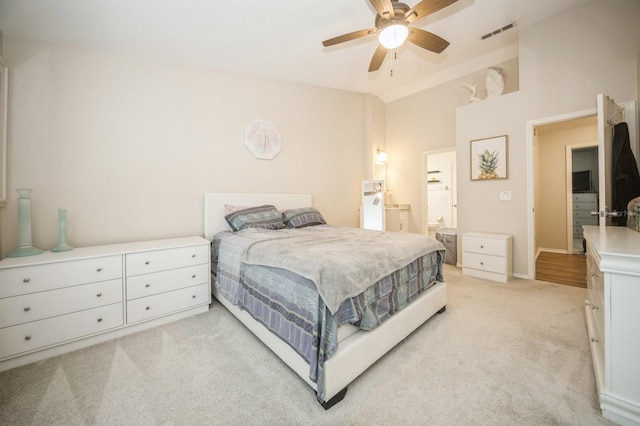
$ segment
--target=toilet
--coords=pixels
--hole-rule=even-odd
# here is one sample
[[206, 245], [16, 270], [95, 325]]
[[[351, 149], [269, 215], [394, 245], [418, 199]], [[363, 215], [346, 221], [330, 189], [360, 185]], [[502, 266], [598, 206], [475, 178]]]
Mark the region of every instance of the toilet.
[[437, 218], [436, 216], [436, 222], [429, 222], [428, 225], [428, 236], [435, 238], [436, 231], [444, 227], [445, 226], [443, 217], [442, 216], [438, 216]]

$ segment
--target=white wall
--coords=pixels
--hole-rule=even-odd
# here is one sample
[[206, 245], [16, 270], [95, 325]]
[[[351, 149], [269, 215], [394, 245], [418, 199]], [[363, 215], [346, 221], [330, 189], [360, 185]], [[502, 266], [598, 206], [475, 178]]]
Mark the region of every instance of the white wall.
[[[8, 204], [0, 213], [2, 236], [1, 256], [17, 247], [17, 215], [16, 188], [32, 187], [33, 244], [47, 250], [58, 244], [57, 208], [68, 208], [68, 242], [77, 246], [202, 234], [202, 193], [207, 192], [280, 192], [309, 193], [330, 224], [357, 226], [360, 183], [365, 176], [363, 154], [365, 147], [365, 95], [267, 79], [181, 64], [16, 39], [4, 35], [4, 56], [10, 67]], [[257, 160], [243, 145], [242, 130], [256, 118], [271, 120], [282, 134], [282, 151], [272, 160]]]

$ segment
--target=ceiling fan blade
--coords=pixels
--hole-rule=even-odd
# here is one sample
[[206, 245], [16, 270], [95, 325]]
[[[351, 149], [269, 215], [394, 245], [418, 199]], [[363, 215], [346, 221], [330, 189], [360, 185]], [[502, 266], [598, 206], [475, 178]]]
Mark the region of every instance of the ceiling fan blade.
[[425, 49], [436, 53], [440, 53], [449, 46], [449, 42], [434, 34], [421, 29], [415, 28], [409, 28], [409, 34], [407, 40]]
[[387, 49], [383, 46], [379, 44], [372, 58], [368, 71], [370, 72], [379, 70], [384, 59], [387, 53]]
[[391, 18], [395, 16], [393, 6], [391, 0], [368, 0], [377, 12], [382, 18], [387, 19]]
[[412, 8], [405, 14], [406, 21], [410, 23], [442, 9], [456, 2], [458, 0], [423, 0]]
[[364, 37], [377, 32], [378, 30], [375, 28], [369, 29], [361, 30], [345, 34], [326, 40], [322, 42], [323, 46], [327, 47], [344, 42]]

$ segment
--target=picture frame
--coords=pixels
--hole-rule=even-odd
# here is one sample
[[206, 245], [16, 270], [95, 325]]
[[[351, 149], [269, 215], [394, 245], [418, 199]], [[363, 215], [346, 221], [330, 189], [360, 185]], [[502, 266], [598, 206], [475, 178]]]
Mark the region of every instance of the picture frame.
[[0, 209], [6, 205], [7, 197], [7, 144], [8, 124], [7, 120], [8, 114], [8, 68], [2, 57], [0, 55]]
[[473, 140], [470, 143], [470, 177], [472, 181], [506, 179], [508, 178], [508, 138], [507, 134], [488, 138]]

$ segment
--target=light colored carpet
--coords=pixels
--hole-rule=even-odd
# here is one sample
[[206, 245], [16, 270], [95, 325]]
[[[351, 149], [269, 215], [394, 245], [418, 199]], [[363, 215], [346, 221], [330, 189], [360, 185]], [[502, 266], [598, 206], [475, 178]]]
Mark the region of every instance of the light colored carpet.
[[459, 269], [446, 264], [445, 277], [449, 285], [447, 311], [431, 319], [351, 384], [345, 399], [327, 412], [317, 403], [313, 390], [283, 364], [217, 302], [208, 313], [15, 369], [0, 373], [0, 424], [122, 425], [275, 424], [386, 425], [390, 424], [463, 425], [610, 425], [599, 413], [583, 308], [586, 289], [518, 279], [502, 284], [462, 276]]

